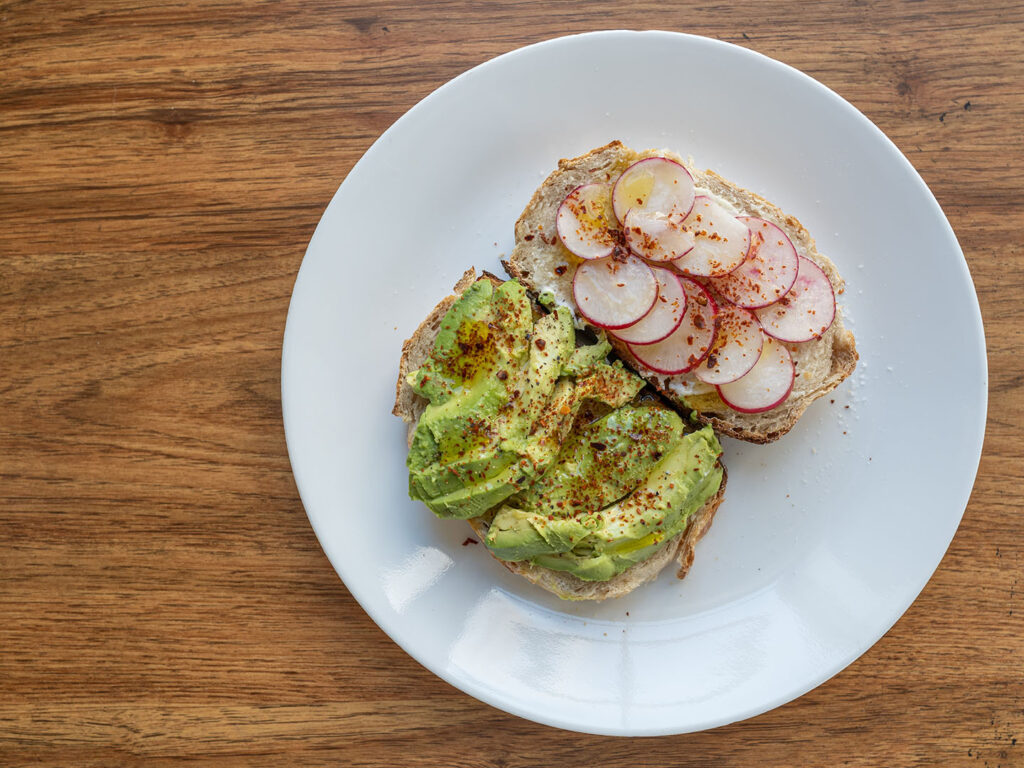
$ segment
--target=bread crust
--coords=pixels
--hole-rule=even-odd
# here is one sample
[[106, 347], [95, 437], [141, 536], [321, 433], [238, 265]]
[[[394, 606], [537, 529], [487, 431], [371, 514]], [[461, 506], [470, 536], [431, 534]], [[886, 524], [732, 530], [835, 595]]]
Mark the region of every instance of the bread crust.
[[[723, 499], [727, 477], [724, 466], [722, 481], [716, 494], [691, 516], [686, 528], [648, 559], [630, 567], [610, 580], [599, 582], [582, 580], [572, 574], [540, 567], [527, 562], [510, 562], [495, 558], [510, 571], [566, 600], [602, 600], [621, 596], [652, 580], [671, 562], [679, 561], [677, 576], [682, 580], [692, 564], [696, 544], [710, 527], [715, 514]], [[428, 402], [415, 393], [406, 381], [407, 373], [420, 367], [429, 355], [443, 317], [461, 293], [479, 279], [487, 279], [497, 286], [504, 281], [486, 271], [478, 278], [474, 269], [469, 268], [455, 285], [453, 294], [442, 299], [404, 344], [400, 362], [393, 413], [408, 423], [407, 442], [410, 446], [417, 423]], [[487, 522], [482, 518], [474, 518], [467, 521], [477, 536], [483, 541], [487, 531]]]
[[[838, 297], [845, 285], [834, 264], [817, 250], [816, 244], [802, 224], [762, 197], [731, 182], [712, 171], [698, 171], [693, 164], [668, 151], [636, 152], [615, 141], [578, 157], [560, 160], [557, 168], [535, 192], [515, 226], [515, 248], [504, 265], [509, 274], [536, 294], [547, 281], [538, 273], [547, 270], [553, 275], [556, 266], [565, 265], [562, 277], [549, 279], [571, 285], [573, 270], [578, 261], [553, 235], [556, 210], [566, 194], [578, 185], [598, 181], [612, 181], [637, 159], [656, 155], [670, 157], [687, 167], [699, 187], [704, 187], [733, 205], [741, 214], [759, 216], [775, 223], [788, 234], [798, 252], [818, 264], [829, 278]], [[722, 434], [752, 443], [769, 443], [789, 432], [812, 402], [831, 391], [853, 372], [858, 358], [854, 336], [844, 325], [840, 307], [832, 325], [820, 340], [787, 345], [798, 367], [793, 393], [782, 405], [761, 414], [744, 414], [732, 410], [713, 392], [696, 395], [682, 395], [672, 390], [672, 378], [647, 370], [630, 352], [625, 343], [609, 338], [617, 354], [680, 411], [696, 410], [698, 420]], [[574, 309], [570, 287], [564, 291], [566, 304]]]

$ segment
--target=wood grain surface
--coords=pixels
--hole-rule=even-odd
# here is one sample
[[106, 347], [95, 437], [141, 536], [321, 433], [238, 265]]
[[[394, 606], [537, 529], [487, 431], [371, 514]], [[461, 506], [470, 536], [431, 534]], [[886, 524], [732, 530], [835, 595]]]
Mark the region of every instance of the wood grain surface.
[[[686, 3], [252, 1], [0, 0], [0, 766], [161, 766], [296, 765], [512, 767], [523, 766], [1024, 766], [1024, 465], [1022, 461], [1024, 282], [1024, 8], [1019, 1]], [[423, 96], [472, 65], [525, 44], [572, 32], [621, 27], [678, 29], [737, 43], [792, 64], [841, 93], [891, 136], [930, 185], [957, 232], [976, 282], [986, 326], [991, 386], [987, 440], [973, 497], [951, 548], [922, 595], [886, 637], [847, 670], [797, 701], [744, 723], [689, 736], [636, 740], [583, 736], [532, 724], [481, 704], [425, 671], [387, 638], [348, 594], [317, 545], [292, 481], [281, 424], [279, 373], [282, 335], [291, 287], [309, 237], [340, 180], [377, 136]]]

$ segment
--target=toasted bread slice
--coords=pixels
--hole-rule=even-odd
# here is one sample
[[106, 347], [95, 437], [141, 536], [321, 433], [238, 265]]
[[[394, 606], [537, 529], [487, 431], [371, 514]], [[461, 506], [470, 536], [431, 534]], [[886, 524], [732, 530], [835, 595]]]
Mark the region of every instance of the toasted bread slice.
[[[537, 295], [550, 290], [556, 302], [572, 309], [581, 323], [573, 300], [572, 279], [579, 259], [569, 252], [556, 237], [555, 225], [557, 209], [566, 195], [575, 187], [590, 182], [613, 182], [630, 164], [644, 157], [665, 156], [683, 164], [691, 173], [698, 188], [704, 188], [733, 206], [739, 214], [758, 216], [776, 224], [787, 233], [799, 253], [821, 266], [839, 296], [845, 285], [834, 264], [817, 250], [814, 240], [800, 222], [756, 194], [734, 184], [711, 171], [698, 171], [691, 163], [670, 152], [652, 150], [637, 152], [616, 141], [574, 159], [560, 161], [559, 166], [536, 191], [515, 226], [515, 248], [504, 265], [509, 274]], [[853, 372], [858, 358], [853, 335], [844, 327], [839, 307], [834, 323], [819, 340], [787, 345], [798, 371], [791, 395], [779, 406], [764, 413], [746, 414], [733, 411], [719, 397], [715, 389], [696, 381], [691, 375], [665, 376], [648, 370], [633, 357], [624, 343], [611, 339], [615, 352], [679, 409], [697, 411], [698, 418], [722, 434], [758, 444], [776, 440], [791, 429], [810, 404], [833, 389]]]
[[[509, 570], [564, 599], [575, 600], [598, 600], [625, 595], [641, 585], [654, 579], [666, 565], [675, 560], [679, 561], [678, 578], [684, 578], [693, 561], [695, 544], [707, 531], [723, 498], [727, 479], [723, 466], [723, 478], [718, 492], [692, 515], [685, 530], [670, 541], [650, 558], [631, 567], [609, 580], [601, 582], [585, 581], [571, 574], [536, 566], [528, 562], [508, 562], [495, 558]], [[416, 394], [406, 382], [406, 373], [420, 367], [429, 355], [442, 320], [458, 296], [477, 280], [475, 270], [470, 268], [454, 286], [454, 294], [443, 299], [403, 345], [393, 413], [408, 423], [408, 439], [410, 446], [415, 428], [427, 405], [427, 400]], [[487, 523], [482, 517], [467, 521], [482, 541], [487, 531]], [[486, 272], [479, 279], [491, 280], [496, 286], [503, 281]], [[535, 304], [535, 312], [541, 312], [540, 307]]]

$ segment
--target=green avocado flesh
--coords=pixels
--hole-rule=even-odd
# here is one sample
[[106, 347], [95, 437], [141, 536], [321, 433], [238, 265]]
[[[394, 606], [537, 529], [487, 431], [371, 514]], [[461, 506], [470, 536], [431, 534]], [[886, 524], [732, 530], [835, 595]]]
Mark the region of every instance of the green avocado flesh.
[[681, 417], [659, 403], [636, 401], [644, 382], [617, 363], [607, 363], [608, 341], [577, 348], [571, 316], [563, 306], [536, 317], [524, 288], [513, 279], [496, 288], [490, 281], [480, 280], [463, 293], [443, 318], [431, 355], [406, 381], [429, 402], [415, 430], [408, 458], [410, 497], [423, 501], [438, 517], [463, 519], [483, 516], [489, 523], [485, 543], [497, 557], [569, 572], [585, 580], [604, 581], [648, 557], [684, 529], [691, 514], [716, 493], [721, 482], [720, 447], [710, 427], [686, 435]]

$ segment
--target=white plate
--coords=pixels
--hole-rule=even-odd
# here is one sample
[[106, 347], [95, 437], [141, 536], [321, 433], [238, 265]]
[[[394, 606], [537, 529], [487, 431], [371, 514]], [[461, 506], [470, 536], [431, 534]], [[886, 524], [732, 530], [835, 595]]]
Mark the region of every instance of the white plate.
[[[980, 312], [969, 273], [953, 232], [928, 188], [896, 147], [857, 110], [827, 88], [788, 66], [737, 46], [666, 32], [603, 32], [550, 40], [488, 61], [441, 87], [396, 122], [353, 168], [328, 207], [310, 243], [295, 285], [285, 333], [282, 374], [283, 416], [293, 470], [308, 516], [330, 561], [367, 613], [416, 660], [465, 692], [511, 713], [559, 727], [602, 734], [640, 735], [690, 732], [746, 718], [785, 703], [839, 672], [878, 640], [914, 600], [938, 564], [961, 519], [976, 474], [985, 423], [987, 376]], [[514, 223], [535, 188], [561, 159], [615, 139], [637, 148], [669, 147], [763, 195], [802, 220], [848, 280], [842, 300], [862, 358], [856, 372], [832, 397], [817, 401], [788, 436], [768, 447], [724, 441], [730, 489], [687, 579], [678, 582], [668, 570], [654, 583], [618, 600], [595, 605], [564, 603], [507, 572], [479, 546], [462, 545], [471, 531], [463, 522], [441, 521], [406, 496], [405, 428], [390, 412], [402, 342], [470, 264], [500, 273], [499, 256], [511, 250]]]

